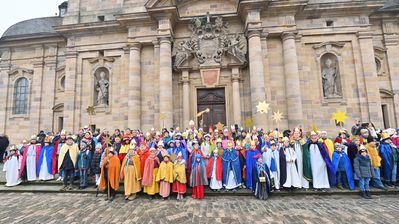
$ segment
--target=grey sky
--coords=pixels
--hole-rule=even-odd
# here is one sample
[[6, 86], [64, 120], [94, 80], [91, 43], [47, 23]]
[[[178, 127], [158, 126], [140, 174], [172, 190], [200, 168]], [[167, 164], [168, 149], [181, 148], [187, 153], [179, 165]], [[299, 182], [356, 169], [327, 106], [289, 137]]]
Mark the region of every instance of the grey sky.
[[0, 4], [0, 37], [5, 32], [7, 28], [16, 23], [24, 20], [41, 17], [53, 16], [57, 13], [58, 15], [58, 7], [64, 0], [2, 0]]

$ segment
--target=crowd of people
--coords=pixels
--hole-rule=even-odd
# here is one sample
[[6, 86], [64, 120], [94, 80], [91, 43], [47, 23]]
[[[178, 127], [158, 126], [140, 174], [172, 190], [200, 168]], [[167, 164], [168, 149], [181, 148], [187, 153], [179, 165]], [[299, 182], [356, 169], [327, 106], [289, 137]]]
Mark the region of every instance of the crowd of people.
[[266, 130], [254, 127], [248, 131], [241, 129], [237, 125], [207, 132], [194, 126], [194, 122], [190, 122], [190, 127], [184, 130], [163, 128], [160, 132], [153, 128], [148, 132], [126, 129], [122, 131], [117, 129], [111, 134], [107, 129], [93, 131], [85, 127], [75, 134], [63, 131], [56, 134], [42, 132], [19, 145], [12, 144], [8, 148], [3, 169], [6, 173], [6, 186], [16, 186], [22, 182], [54, 180], [58, 173], [58, 181], [63, 181], [62, 191], [74, 190], [73, 183], [75, 179], [79, 179], [79, 189], [85, 189], [91, 182], [100, 191], [105, 191], [110, 201], [115, 199], [116, 192], [123, 181], [125, 200], [134, 200], [141, 190], [152, 198], [168, 199], [173, 191], [179, 200], [183, 199], [189, 185], [192, 189], [192, 198], [203, 199], [206, 185], [213, 191], [236, 191], [240, 188], [247, 188], [259, 199], [266, 200], [273, 192], [283, 190], [293, 191], [300, 189], [320, 191], [324, 192], [331, 188], [355, 190], [356, 185], [360, 190], [361, 196], [366, 199], [371, 199], [370, 186], [382, 189], [395, 188], [397, 178], [399, 137], [396, 129], [379, 130], [367, 123], [354, 125], [350, 133], [344, 129], [339, 130], [336, 138], [328, 138], [327, 132], [315, 130], [305, 133], [300, 126], [290, 130]]

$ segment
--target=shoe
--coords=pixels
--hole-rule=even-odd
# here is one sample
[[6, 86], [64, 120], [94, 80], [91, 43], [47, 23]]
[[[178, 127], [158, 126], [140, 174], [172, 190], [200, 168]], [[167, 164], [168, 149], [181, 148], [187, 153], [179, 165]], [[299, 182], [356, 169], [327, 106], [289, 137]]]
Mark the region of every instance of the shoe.
[[63, 186], [60, 190], [61, 191], [66, 191], [67, 190], [67, 186]]
[[328, 190], [323, 188], [322, 190], [321, 188], [321, 192], [325, 193], [329, 191]]
[[341, 190], [345, 190], [344, 189], [342, 185], [338, 185], [337, 188]]
[[361, 197], [365, 199], [369, 199], [367, 196], [365, 191], [361, 191]]
[[61, 181], [62, 179], [62, 177], [57, 177], [59, 178], [55, 181]]
[[365, 191], [366, 195], [368, 199], [372, 199], [371, 194], [371, 192], [369, 191]]

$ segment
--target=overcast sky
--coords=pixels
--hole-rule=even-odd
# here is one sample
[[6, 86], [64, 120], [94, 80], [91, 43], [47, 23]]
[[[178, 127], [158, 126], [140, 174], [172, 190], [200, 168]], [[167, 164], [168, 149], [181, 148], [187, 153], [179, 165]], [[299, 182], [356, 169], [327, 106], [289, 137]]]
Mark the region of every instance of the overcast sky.
[[53, 16], [57, 13], [58, 15], [58, 7], [64, 0], [1, 0], [0, 7], [0, 37], [5, 32], [7, 28], [16, 23], [24, 20], [41, 17]]

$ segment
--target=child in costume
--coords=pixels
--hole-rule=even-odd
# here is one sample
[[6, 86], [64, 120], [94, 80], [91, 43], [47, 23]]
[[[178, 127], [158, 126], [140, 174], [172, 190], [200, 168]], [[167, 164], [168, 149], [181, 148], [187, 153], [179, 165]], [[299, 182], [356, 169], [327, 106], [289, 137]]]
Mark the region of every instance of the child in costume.
[[203, 160], [200, 154], [197, 154], [193, 163], [191, 167], [190, 184], [190, 185], [193, 189], [192, 190], [192, 197], [195, 199], [203, 199], [204, 197], [204, 185], [208, 185], [208, 181], [206, 175], [206, 168]]
[[6, 157], [5, 162], [3, 167], [3, 171], [6, 172], [6, 182], [5, 186], [10, 187], [15, 186], [21, 183], [21, 181], [19, 177], [19, 171], [21, 164], [21, 158], [15, 145], [11, 145], [9, 149], [9, 155]]
[[209, 186], [212, 191], [216, 191], [215, 190], [219, 191], [223, 188], [222, 179], [222, 160], [218, 153], [218, 149], [214, 149], [212, 155], [209, 159], [207, 169], [207, 176], [210, 180], [209, 182]]
[[159, 182], [160, 188], [159, 194], [162, 196], [163, 200], [165, 200], [169, 198], [170, 192], [170, 184], [173, 183], [173, 164], [170, 160], [170, 156], [167, 154], [165, 154], [162, 162], [161, 163], [156, 177], [156, 181]]
[[182, 200], [183, 196], [186, 192], [186, 185], [187, 181], [186, 176], [186, 163], [183, 159], [182, 154], [183, 153], [179, 152], [176, 159], [174, 163], [173, 171], [173, 175], [174, 181], [172, 186], [173, 192], [177, 193], [177, 200]]
[[50, 144], [52, 143], [52, 137], [50, 136], [46, 136], [44, 142], [44, 146], [43, 146], [40, 154], [38, 159], [37, 172], [39, 175], [39, 180], [45, 180], [43, 181], [54, 179], [54, 177], [53, 173], [55, 173], [53, 170], [53, 159], [54, 145]]
[[246, 188], [245, 184], [246, 180], [246, 152], [243, 148], [241, 144], [241, 141], [237, 140], [236, 143], [236, 149], [239, 156], [240, 163], [240, 167], [242, 176], [242, 183], [240, 187], [241, 188]]
[[120, 169], [121, 165], [120, 161], [113, 148], [110, 148], [107, 155], [102, 162], [101, 174], [99, 188], [100, 191], [107, 189], [108, 190], [107, 195], [107, 200], [113, 201], [114, 200], [116, 195], [116, 191], [119, 189], [120, 173]]
[[[239, 157], [236, 151], [233, 147], [233, 143], [231, 141], [227, 143], [227, 148], [224, 152], [222, 157], [223, 175], [223, 181], [222, 181], [224, 188], [225, 186], [226, 191], [230, 191], [231, 189], [234, 193], [241, 184], [242, 182], [241, 174]], [[247, 181], [248, 183], [248, 178]], [[252, 183], [252, 178], [251, 181]]]
[[121, 170], [121, 175], [120, 173], [121, 180], [124, 180], [124, 186], [125, 200], [129, 200], [130, 201], [135, 199], [137, 194], [137, 193], [141, 191], [141, 184], [140, 180], [141, 180], [140, 158], [136, 151], [135, 150], [135, 145], [131, 144], [129, 150], [122, 163]]
[[344, 146], [338, 143], [335, 143], [334, 146], [335, 146], [335, 150], [332, 156], [332, 163], [334, 167], [336, 172], [337, 188], [342, 189], [340, 190], [344, 189], [344, 186], [350, 189], [350, 190], [354, 190], [355, 185], [354, 184], [353, 172], [351, 163], [349, 158], [345, 152], [344, 151]]
[[271, 190], [270, 173], [267, 165], [263, 161], [263, 157], [259, 154], [258, 154], [253, 157], [257, 160], [253, 168], [252, 176], [253, 180], [253, 191], [255, 195], [255, 197], [262, 200], [266, 200], [269, 197]]
[[354, 159], [354, 169], [356, 174], [359, 179], [359, 187], [361, 192], [361, 196], [366, 199], [371, 199], [371, 195], [369, 187], [369, 183], [374, 174], [373, 169], [370, 158], [364, 146], [361, 146], [358, 156]]
[[159, 185], [156, 181], [156, 177], [159, 169], [160, 162], [158, 157], [157, 156], [157, 151], [153, 146], [150, 150], [150, 154], [146, 160], [145, 163], [142, 181], [142, 185], [144, 186], [144, 193], [146, 193], [153, 199], [158, 192], [159, 194]]

